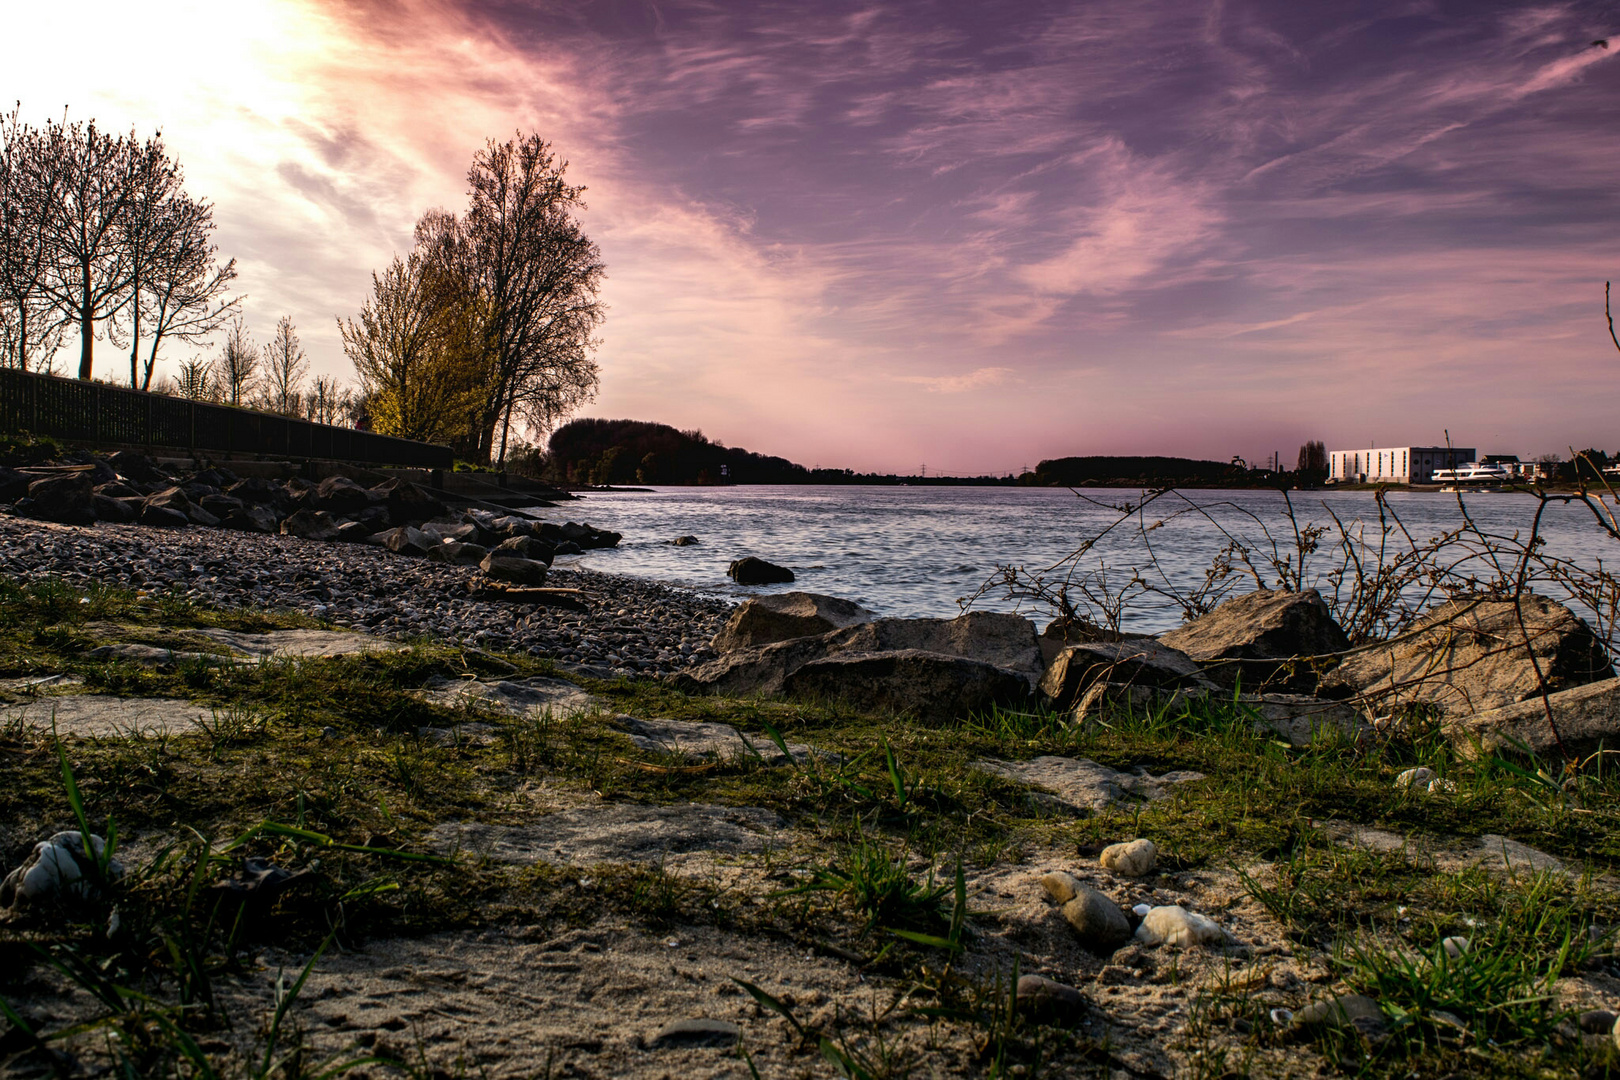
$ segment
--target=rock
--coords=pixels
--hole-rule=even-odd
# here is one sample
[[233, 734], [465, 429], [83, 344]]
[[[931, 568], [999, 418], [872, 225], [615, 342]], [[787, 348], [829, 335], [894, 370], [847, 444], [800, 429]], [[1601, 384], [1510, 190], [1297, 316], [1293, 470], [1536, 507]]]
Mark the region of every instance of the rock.
[[120, 523], [132, 523], [138, 518], [140, 511], [138, 505], [130, 500], [97, 494], [93, 498], [93, 508], [98, 520]]
[[[1620, 746], [1620, 680], [1608, 679], [1549, 694], [1545, 704], [1538, 694], [1523, 701], [1470, 716], [1448, 720], [1445, 726], [1448, 736], [1463, 756], [1497, 753], [1512, 756], [1522, 754], [1525, 749], [1542, 759], [1584, 761], [1602, 749], [1611, 751]], [[1557, 728], [1557, 738], [1546, 717], [1549, 705]]]
[[1429, 790], [1430, 785], [1435, 778], [1434, 772], [1426, 767], [1417, 767], [1408, 769], [1398, 774], [1394, 782], [1394, 787], [1399, 790], [1415, 788], [1423, 790]]
[[560, 556], [573, 556], [583, 554], [584, 549], [577, 542], [570, 540], [561, 540], [555, 544], [554, 550], [554, 554]]
[[176, 651], [162, 647], [136, 643], [115, 643], [94, 648], [85, 653], [87, 659], [99, 661], [120, 661], [153, 666], [169, 665], [177, 661], [192, 661], [204, 658], [205, 654], [193, 651]]
[[322, 510], [299, 510], [281, 522], [280, 530], [281, 534], [308, 540], [323, 541], [335, 540], [338, 534], [337, 523], [330, 514]]
[[732, 1047], [738, 1040], [742, 1031], [738, 1025], [724, 1020], [697, 1018], [676, 1021], [667, 1025], [652, 1038], [651, 1045], [657, 1048], [698, 1047]]
[[30, 476], [0, 465], [0, 503], [12, 503], [27, 495], [29, 486], [32, 481]]
[[768, 645], [739, 649], [678, 674], [671, 681], [683, 691], [739, 695], [779, 695], [786, 692], [787, 677], [809, 662], [847, 652], [877, 653], [910, 650], [969, 658], [1021, 674], [1029, 682], [1039, 675], [1039, 652], [1031, 622], [1018, 616], [974, 611], [954, 619], [879, 619], [813, 637], [793, 638]]
[[211, 494], [203, 497], [197, 501], [197, 505], [209, 514], [222, 521], [231, 514], [242, 509], [245, 505], [242, 500], [223, 494]]
[[311, 873], [307, 867], [292, 872], [258, 857], [245, 857], [242, 866], [229, 877], [214, 882], [209, 889], [216, 896], [237, 904], [248, 906], [250, 910], [264, 911], [285, 891]]
[[1101, 852], [1099, 862], [1105, 868], [1118, 875], [1128, 877], [1142, 877], [1155, 871], [1157, 850], [1155, 845], [1147, 839], [1137, 839], [1129, 842], [1110, 845]]
[[548, 567], [546, 563], [534, 560], [491, 553], [483, 558], [478, 565], [482, 571], [492, 579], [530, 586], [540, 586], [545, 583]]
[[1019, 1011], [1038, 1020], [1060, 1021], [1078, 1016], [1086, 1008], [1086, 999], [1078, 989], [1037, 974], [1026, 974], [1019, 977], [1016, 989], [1016, 1001]]
[[[489, 550], [477, 544], [449, 541], [444, 543], [430, 546], [425, 555], [429, 561], [466, 566], [480, 566], [485, 559], [491, 555]], [[529, 563], [532, 560], [513, 560]]]
[[713, 647], [721, 652], [769, 644], [794, 638], [816, 636], [850, 626], [872, 621], [877, 615], [858, 604], [830, 596], [795, 591], [751, 597], [737, 608], [722, 631], [713, 638]]
[[242, 508], [231, 511], [220, 520], [223, 527], [240, 531], [271, 534], [278, 531], [279, 523], [274, 511], [266, 506], [245, 503]]
[[[370, 505], [374, 497], [364, 488], [347, 477], [336, 475], [321, 480], [315, 489], [314, 497], [315, 505], [336, 515], [347, 515]], [[379, 501], [385, 500], [385, 496], [376, 496]]]
[[1186, 654], [1151, 639], [1135, 639], [1121, 642], [1090, 642], [1065, 647], [1051, 663], [1040, 680], [1040, 691], [1059, 709], [1068, 708], [1077, 703], [1091, 686], [1098, 683], [1166, 689], [1210, 688], [1215, 686]]
[[1273, 693], [1260, 695], [1237, 695], [1237, 702], [1253, 711], [1258, 719], [1257, 728], [1266, 727], [1297, 747], [1309, 747], [1318, 737], [1340, 735], [1358, 741], [1371, 732], [1371, 725], [1355, 706], [1347, 702], [1322, 699], [1306, 695]]
[[1608, 1034], [1616, 1027], [1617, 1019], [1615, 1012], [1604, 1009], [1592, 1009], [1581, 1012], [1576, 1020], [1582, 1032], [1598, 1035]]
[[192, 524], [186, 514], [180, 511], [147, 503], [140, 512], [139, 521], [141, 525], [175, 528], [181, 528]]
[[370, 489], [373, 495], [379, 496], [385, 500], [390, 512], [390, 519], [395, 525], [420, 524], [432, 520], [445, 512], [445, 505], [425, 489], [411, 482], [396, 478], [382, 482]]
[[26, 496], [18, 500], [15, 505], [18, 512], [29, 517], [75, 525], [92, 525], [96, 520], [93, 489], [90, 475], [85, 472], [69, 472], [34, 480], [29, 484]]
[[1293, 1026], [1305, 1030], [1326, 1028], [1339, 1029], [1354, 1027], [1361, 1031], [1369, 1027], [1376, 1029], [1386, 1027], [1387, 1022], [1375, 999], [1359, 994], [1341, 994], [1329, 999], [1312, 1003], [1294, 1014]]
[[1082, 618], [1065, 619], [1060, 617], [1051, 621], [1041, 633], [1039, 640], [1044, 666], [1048, 666], [1069, 645], [1099, 642], [1117, 642], [1149, 638], [1149, 635], [1115, 631]]
[[1081, 946], [1094, 953], [1107, 956], [1131, 938], [1131, 926], [1123, 913], [1115, 902], [1099, 891], [1077, 882], [1077, 893], [1062, 905], [1062, 914], [1075, 932]]
[[143, 484], [164, 482], [170, 478], [162, 471], [150, 457], [140, 451], [124, 450], [107, 455], [106, 462], [117, 474]]
[[1440, 947], [1447, 958], [1453, 960], [1458, 959], [1468, 952], [1471, 944], [1470, 939], [1464, 936], [1449, 936], [1441, 940]]
[[[760, 735], [746, 736], [730, 725], [716, 722], [699, 722], [660, 718], [644, 719], [617, 713], [607, 722], [614, 728], [625, 733], [636, 747], [644, 751], [691, 760], [758, 758], [770, 763], [782, 760], [782, 750], [768, 736]], [[827, 760], [839, 760], [839, 755], [823, 752], [801, 743], [785, 742], [789, 754], [795, 761], [807, 761], [812, 755]]]
[[1063, 871], [1054, 871], [1043, 876], [1040, 883], [1050, 899], [1060, 906], [1077, 896], [1085, 886], [1075, 876]]
[[1102, 682], [1089, 687], [1069, 715], [1067, 723], [1076, 728], [1087, 727], [1109, 712], [1124, 712], [1131, 715], [1167, 711], [1172, 713], [1207, 698], [1211, 691], [1201, 688], [1184, 690]]
[[1020, 782], [1045, 788], [1053, 792], [1075, 813], [1094, 811], [1133, 801], [1153, 801], [1167, 797], [1174, 785], [1204, 779], [1203, 774], [1189, 771], [1172, 772], [1156, 777], [1145, 772], [1133, 774], [1115, 771], [1087, 759], [1044, 756], [1025, 761], [1011, 762], [990, 759], [978, 762], [976, 768]]
[[1158, 638], [1165, 645], [1180, 650], [1203, 667], [1207, 675], [1224, 687], [1269, 688], [1312, 693], [1318, 678], [1315, 665], [1294, 665], [1293, 658], [1323, 656], [1348, 650], [1350, 642], [1315, 589], [1301, 591], [1259, 590], [1223, 603], [1205, 615]]
[[1149, 946], [1166, 945], [1173, 947], [1184, 947], [1221, 944], [1227, 937], [1218, 925], [1207, 917], [1186, 910], [1179, 905], [1153, 907], [1144, 917], [1135, 934], [1136, 939]]
[[334, 539], [341, 542], [354, 543], [365, 543], [372, 534], [370, 526], [356, 521], [343, 521], [338, 523]]
[[761, 585], [793, 582], [795, 578], [791, 570], [752, 556], [731, 562], [726, 575], [734, 580], [740, 585]]
[[866, 709], [881, 709], [922, 717], [952, 717], [1020, 702], [1029, 692], [1025, 676], [967, 657], [909, 649], [880, 652], [842, 652], [810, 661], [789, 674], [783, 682], [784, 694], [801, 699], [851, 701]]
[[[1323, 678], [1319, 693], [1325, 697], [1359, 696], [1375, 701], [1380, 709], [1416, 704], [1431, 704], [1453, 719], [1539, 699], [1540, 688], [1531, 658], [1533, 652], [1552, 694], [1615, 678], [1604, 648], [1588, 624], [1563, 605], [1529, 593], [1516, 606], [1514, 601], [1456, 600], [1437, 606], [1396, 641], [1353, 654]], [[1532, 650], [1527, 652], [1520, 632], [1518, 611], [1522, 613]]]
[[556, 550], [553, 544], [528, 535], [518, 535], [506, 539], [493, 550], [495, 554], [512, 556], [542, 562], [548, 566], [552, 564]]
[[[94, 494], [114, 498], [143, 498], [144, 494], [127, 483], [120, 480], [96, 485], [93, 490]], [[3, 479], [0, 479], [0, 485], [3, 485]], [[0, 501], [10, 501], [1, 499]]]
[[[89, 836], [90, 850], [86, 852], [84, 835], [75, 831], [64, 831], [36, 844], [24, 863], [9, 873], [0, 884], [0, 909], [19, 910], [32, 906], [75, 899], [94, 899], [102, 886], [96, 864], [107, 856], [104, 838], [94, 835]], [[106, 883], [117, 882], [123, 875], [123, 867], [117, 860], [108, 860], [106, 868]]]
[[684, 535], [669, 542], [674, 546], [689, 546], [696, 545], [700, 542], [697, 537], [689, 535]]
[[402, 526], [385, 535], [383, 545], [393, 552], [408, 555], [426, 555], [429, 549], [437, 545], [436, 541], [414, 527]]

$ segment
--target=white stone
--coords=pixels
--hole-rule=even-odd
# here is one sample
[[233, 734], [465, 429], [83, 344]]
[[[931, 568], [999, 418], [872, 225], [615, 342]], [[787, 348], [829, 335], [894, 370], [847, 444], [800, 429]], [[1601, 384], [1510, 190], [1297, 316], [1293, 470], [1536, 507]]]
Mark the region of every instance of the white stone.
[[1396, 777], [1394, 784], [1395, 788], [1404, 790], [1416, 787], [1427, 791], [1435, 777], [1434, 771], [1425, 767], [1417, 767], [1405, 770]]
[[1055, 871], [1042, 876], [1041, 883], [1044, 889], [1053, 902], [1061, 906], [1079, 894], [1084, 886], [1072, 875], [1063, 871]]
[[[71, 897], [85, 898], [92, 884], [84, 879], [84, 840], [79, 832], [64, 831], [36, 844], [28, 859], [0, 882], [0, 906], [20, 907], [49, 900]], [[98, 861], [105, 856], [105, 842], [101, 837], [92, 835], [90, 839], [91, 857]], [[123, 868], [116, 860], [108, 860], [107, 875], [110, 880], [122, 878]]]
[[1456, 959], [1468, 952], [1471, 944], [1470, 939], [1464, 936], [1451, 936], [1442, 940], [1440, 944], [1447, 957], [1451, 959]]
[[1145, 903], [1138, 903], [1131, 908], [1138, 917], [1146, 916], [1152, 909], [1152, 905]]
[[1225, 932], [1213, 921], [1206, 917], [1186, 910], [1178, 905], [1153, 907], [1144, 917], [1135, 935], [1137, 940], [1151, 946], [1163, 944], [1173, 947], [1184, 947], [1222, 943], [1226, 937]]
[[1119, 875], [1129, 877], [1139, 877], [1153, 872], [1156, 866], [1157, 848], [1151, 841], [1141, 838], [1132, 841], [1108, 846], [1101, 853], [1099, 861], [1103, 867]]

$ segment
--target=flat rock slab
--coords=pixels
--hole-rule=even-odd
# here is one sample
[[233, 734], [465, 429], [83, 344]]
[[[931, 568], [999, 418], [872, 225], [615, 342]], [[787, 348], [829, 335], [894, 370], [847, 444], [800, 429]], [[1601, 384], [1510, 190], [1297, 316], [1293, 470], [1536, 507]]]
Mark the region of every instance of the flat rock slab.
[[373, 651], [389, 652], [407, 650], [409, 645], [358, 632], [300, 629], [250, 633], [203, 627], [192, 632], [229, 648], [239, 655], [256, 658], [287, 657], [333, 657]]
[[1569, 868], [1558, 858], [1515, 840], [1496, 834], [1486, 834], [1462, 847], [1445, 846], [1424, 838], [1407, 836], [1376, 827], [1337, 821], [1322, 822], [1320, 828], [1338, 843], [1387, 854], [1406, 852], [1412, 857], [1432, 861], [1436, 868], [1448, 872], [1454, 872], [1478, 866], [1488, 870], [1507, 873], [1539, 872], [1570, 873]]
[[199, 721], [211, 721], [213, 709], [185, 700], [158, 698], [130, 698], [107, 695], [60, 694], [41, 697], [14, 705], [0, 706], [0, 721], [15, 722], [20, 719], [25, 726], [49, 730], [54, 720], [58, 734], [85, 737], [117, 737], [135, 734], [162, 735], [197, 733]]
[[425, 700], [453, 709], [465, 703], [481, 703], [515, 716], [549, 713], [559, 716], [590, 710], [600, 705], [601, 701], [570, 682], [541, 676], [509, 680], [490, 680], [436, 681], [419, 693]]
[[1129, 773], [1113, 770], [1086, 759], [1045, 756], [1025, 761], [982, 760], [976, 766], [987, 772], [1048, 790], [1069, 806], [1078, 810], [1103, 810], [1115, 805], [1135, 801], [1152, 801], [1168, 797], [1175, 785], [1203, 779], [1203, 774], [1190, 771], [1175, 771], [1156, 777], [1145, 772]]
[[[620, 713], [609, 721], [612, 726], [625, 733], [639, 749], [653, 753], [671, 754], [687, 758], [715, 759], [758, 756], [769, 763], [783, 760], [782, 750], [768, 737], [763, 735], [746, 735], [730, 725], [712, 722], [694, 722], [660, 718], [643, 719]], [[805, 744], [786, 743], [795, 760], [805, 761], [814, 753], [824, 758], [835, 758], [839, 756], [817, 751]]]
[[665, 806], [604, 804], [561, 811], [522, 826], [447, 822], [429, 832], [430, 843], [441, 851], [453, 849], [486, 855], [494, 861], [512, 863], [552, 862], [587, 865], [604, 862], [662, 863], [671, 856], [695, 854], [737, 855], [761, 851], [785, 824], [771, 811], [754, 807], [739, 808], [690, 803]]

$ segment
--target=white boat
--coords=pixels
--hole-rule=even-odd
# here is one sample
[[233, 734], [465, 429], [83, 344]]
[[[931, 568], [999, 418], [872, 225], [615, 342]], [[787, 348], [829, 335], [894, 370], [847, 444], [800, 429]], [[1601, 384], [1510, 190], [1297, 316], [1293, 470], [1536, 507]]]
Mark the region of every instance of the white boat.
[[1431, 475], [1432, 481], [1442, 483], [1500, 483], [1511, 479], [1506, 470], [1500, 465], [1471, 462], [1453, 469], [1437, 469]]

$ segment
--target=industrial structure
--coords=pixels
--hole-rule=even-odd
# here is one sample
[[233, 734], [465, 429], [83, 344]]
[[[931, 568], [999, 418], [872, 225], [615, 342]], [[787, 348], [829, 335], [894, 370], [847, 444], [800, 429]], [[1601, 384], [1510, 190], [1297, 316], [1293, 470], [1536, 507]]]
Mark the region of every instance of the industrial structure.
[[1476, 449], [1464, 447], [1410, 447], [1334, 450], [1329, 453], [1328, 483], [1361, 483], [1424, 484], [1432, 482], [1433, 473], [1439, 469], [1452, 470], [1476, 460]]

